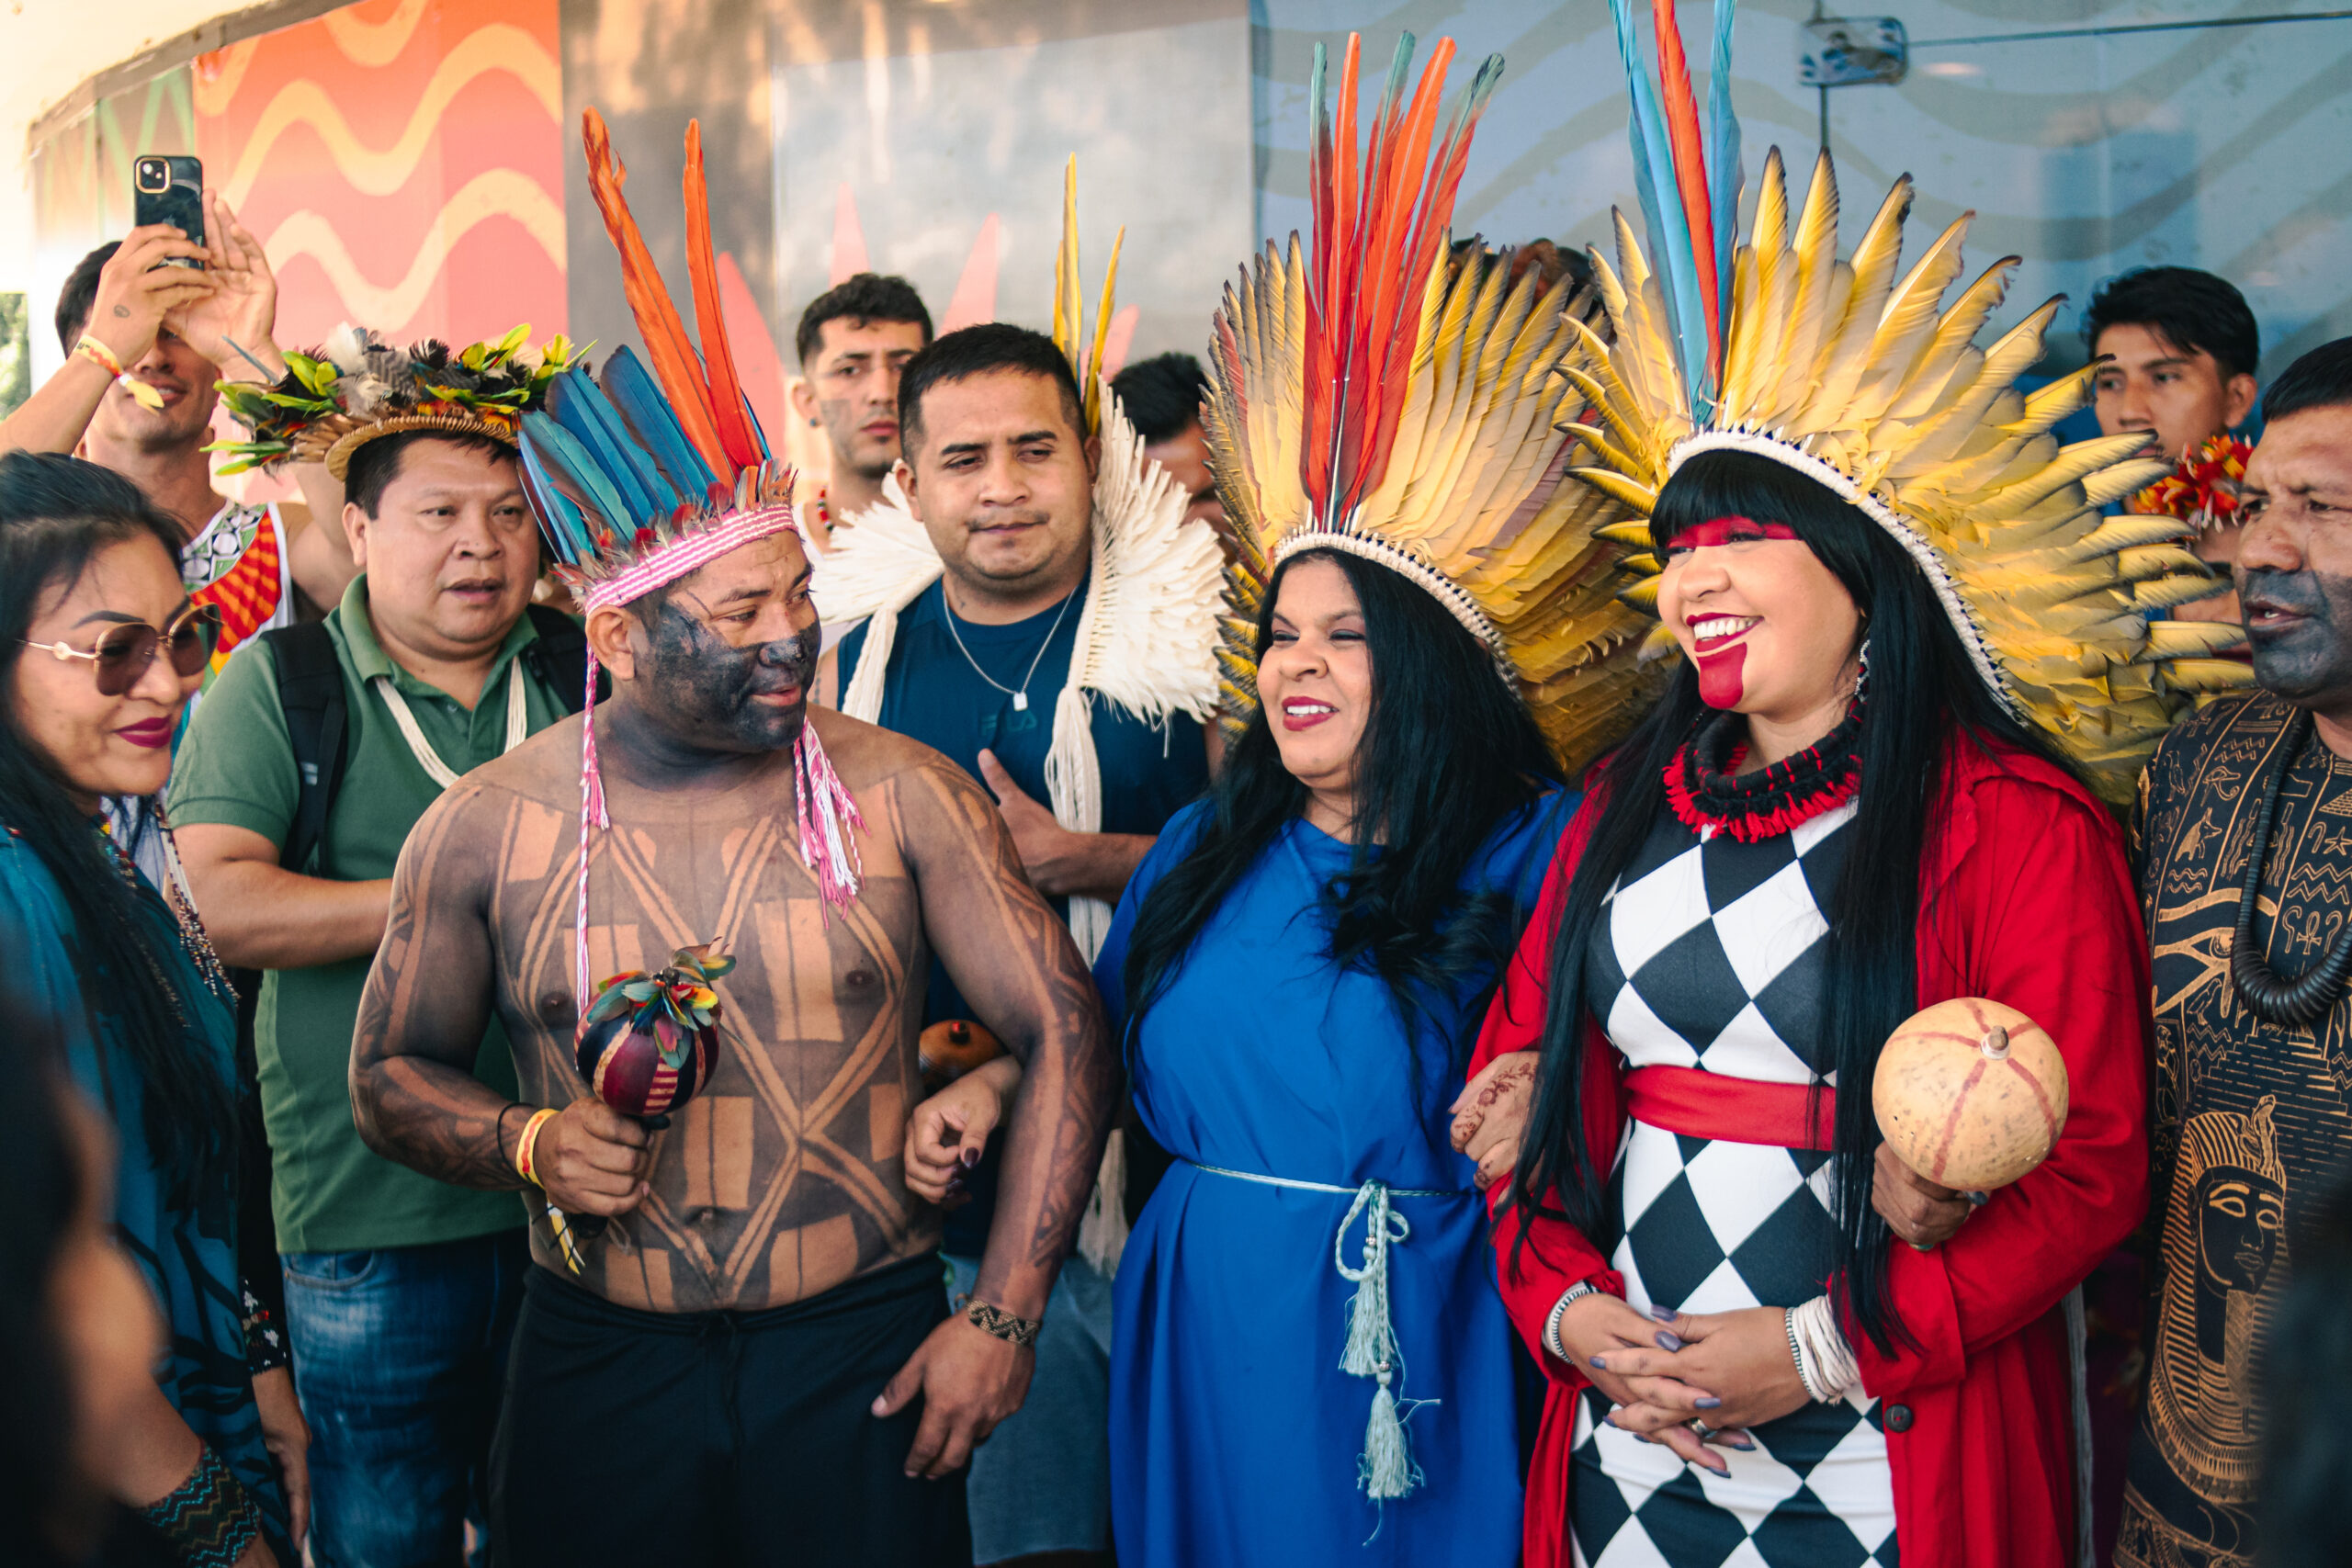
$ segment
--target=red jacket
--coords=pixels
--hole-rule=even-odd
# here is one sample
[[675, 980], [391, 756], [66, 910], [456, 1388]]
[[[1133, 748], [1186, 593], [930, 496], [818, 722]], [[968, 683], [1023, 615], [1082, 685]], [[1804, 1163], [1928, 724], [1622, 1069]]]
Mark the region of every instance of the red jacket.
[[[1988, 996], [2019, 1009], [2049, 1031], [2069, 1066], [2070, 1111], [2058, 1144], [2045, 1163], [1975, 1213], [1951, 1241], [1926, 1254], [1895, 1246], [1889, 1269], [1893, 1302], [1919, 1348], [1883, 1356], [1849, 1325], [1866, 1391], [1883, 1401], [1904, 1568], [2063, 1568], [2075, 1559], [2073, 1420], [2062, 1299], [2139, 1224], [2148, 1198], [2149, 959], [2116, 822], [2094, 798], [2060, 771], [2027, 755], [1991, 757], [1963, 742], [1949, 752], [1947, 805], [1929, 839], [1917, 937], [1919, 1005], [1962, 996]], [[1587, 1379], [1542, 1348], [1542, 1328], [1562, 1292], [1584, 1279], [1622, 1295], [1623, 1282], [1588, 1238], [1560, 1219], [1536, 1218], [1513, 1262], [1521, 1218], [1494, 1190], [1498, 1275], [1508, 1312], [1551, 1381], [1528, 1483], [1524, 1556], [1529, 1568], [1566, 1568], [1573, 1399]], [[1589, 800], [1566, 832], [1538, 907], [1483, 1028], [1473, 1073], [1501, 1053], [1536, 1048], [1543, 1027], [1552, 933], [1598, 809]], [[1588, 1140], [1603, 1169], [1623, 1138], [1622, 1059], [1588, 1021], [1585, 1085]]]

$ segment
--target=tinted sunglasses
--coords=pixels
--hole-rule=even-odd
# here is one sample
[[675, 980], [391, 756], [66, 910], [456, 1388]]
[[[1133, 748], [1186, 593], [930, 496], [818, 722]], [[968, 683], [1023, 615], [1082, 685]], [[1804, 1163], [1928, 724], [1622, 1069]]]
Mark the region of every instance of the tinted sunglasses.
[[160, 649], [166, 652], [175, 674], [183, 680], [200, 673], [210, 659], [220, 627], [220, 612], [216, 604], [191, 605], [161, 630], [143, 623], [120, 624], [105, 631], [90, 650], [77, 649], [63, 642], [38, 643], [24, 638], [28, 647], [44, 649], [60, 660], [85, 660], [92, 661], [97, 691], [105, 696], [122, 696], [140, 682]]

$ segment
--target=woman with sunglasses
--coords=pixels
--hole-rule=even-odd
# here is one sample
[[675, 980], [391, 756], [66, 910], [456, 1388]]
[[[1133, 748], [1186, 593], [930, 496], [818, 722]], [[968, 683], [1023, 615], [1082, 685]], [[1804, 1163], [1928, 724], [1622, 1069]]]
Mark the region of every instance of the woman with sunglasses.
[[68, 457], [14, 453], [0, 461], [0, 963], [10, 981], [64, 1041], [67, 1068], [109, 1118], [121, 1152], [116, 1175], [116, 1232], [162, 1306], [171, 1348], [106, 1478], [122, 1501], [142, 1511], [187, 1562], [290, 1564], [305, 1519], [304, 1431], [277, 1330], [281, 1309], [266, 1177], [240, 1165], [258, 1145], [251, 1082], [237, 1070], [233, 996], [204, 937], [173, 856], [162, 891], [141, 875], [104, 828], [100, 803], [108, 796], [153, 797], [165, 784], [175, 728], [210, 654], [212, 615], [188, 603], [176, 563], [177, 527], [119, 474]]

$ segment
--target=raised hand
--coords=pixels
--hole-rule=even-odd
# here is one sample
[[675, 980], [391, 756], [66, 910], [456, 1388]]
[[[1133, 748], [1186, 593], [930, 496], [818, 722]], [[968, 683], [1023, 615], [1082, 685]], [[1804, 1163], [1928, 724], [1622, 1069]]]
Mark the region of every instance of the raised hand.
[[101, 270], [85, 333], [109, 348], [123, 367], [133, 366], [150, 352], [168, 313], [209, 298], [216, 287], [207, 272], [161, 265], [169, 259], [204, 261], [209, 254], [174, 226], [155, 223], [131, 230]]
[[207, 239], [203, 255], [212, 287], [208, 294], [178, 306], [164, 324], [232, 380], [278, 378], [286, 367], [274, 339], [277, 286], [261, 244], [242, 225], [218, 192], [207, 191]]

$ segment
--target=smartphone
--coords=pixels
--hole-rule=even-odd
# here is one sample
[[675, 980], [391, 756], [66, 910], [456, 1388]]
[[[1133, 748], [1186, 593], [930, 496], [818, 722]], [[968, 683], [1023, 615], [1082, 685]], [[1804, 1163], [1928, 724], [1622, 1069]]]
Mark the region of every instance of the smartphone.
[[[181, 229], [190, 242], [200, 246], [205, 243], [202, 164], [194, 156], [141, 154], [134, 162], [133, 226], [166, 223]], [[198, 269], [202, 264], [188, 258], [175, 258], [163, 264]]]

